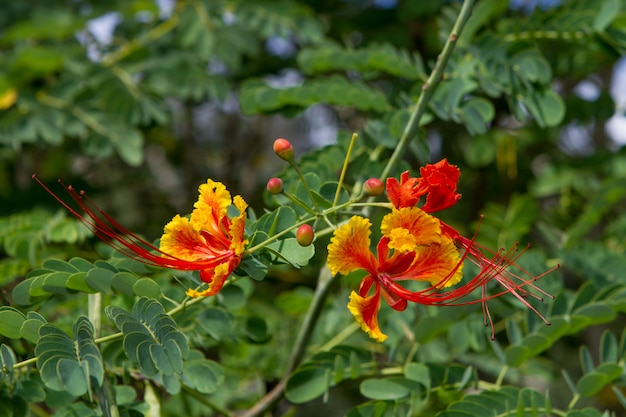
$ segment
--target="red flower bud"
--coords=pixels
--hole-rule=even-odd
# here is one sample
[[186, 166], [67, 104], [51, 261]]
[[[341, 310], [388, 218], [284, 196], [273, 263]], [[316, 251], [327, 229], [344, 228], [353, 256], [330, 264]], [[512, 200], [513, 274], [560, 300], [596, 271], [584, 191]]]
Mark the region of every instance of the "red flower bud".
[[276, 178], [271, 178], [267, 183], [267, 189], [270, 194], [275, 195], [280, 194], [283, 190], [284, 189], [283, 185], [283, 181], [279, 178], [274, 177]]
[[279, 138], [274, 141], [273, 148], [274, 152], [282, 159], [289, 162], [293, 162], [294, 156], [294, 150], [291, 144], [287, 139]]
[[297, 229], [296, 234], [296, 238], [298, 243], [302, 246], [309, 246], [313, 241], [315, 236], [313, 228], [307, 224], [303, 224]]
[[380, 179], [376, 178], [370, 178], [364, 182], [363, 188], [366, 195], [371, 196], [379, 196], [384, 192], [385, 188], [383, 183]]

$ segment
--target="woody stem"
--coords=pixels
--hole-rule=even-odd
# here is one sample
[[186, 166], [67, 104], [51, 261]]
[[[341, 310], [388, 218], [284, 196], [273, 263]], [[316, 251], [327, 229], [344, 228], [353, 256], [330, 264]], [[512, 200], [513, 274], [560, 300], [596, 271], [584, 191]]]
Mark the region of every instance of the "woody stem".
[[382, 172], [380, 178], [384, 178], [388, 177], [391, 171], [403, 157], [411, 141], [416, 134], [420, 121], [426, 110], [429, 102], [436, 88], [442, 79], [446, 65], [451, 56], [459, 36], [465, 24], [470, 17], [472, 8], [475, 0], [464, 0], [460, 13], [444, 46], [426, 83], [422, 86], [422, 90], [413, 111], [400, 139], [393, 153]]
[[278, 384], [251, 408], [239, 416], [241, 417], [254, 417], [259, 416], [271, 408], [283, 397], [287, 382], [291, 374], [301, 362], [304, 356], [314, 328], [324, 306], [326, 299], [335, 280], [333, 280], [329, 269], [325, 267], [320, 272], [317, 287], [313, 299], [304, 319], [293, 348], [287, 365], [282, 378]]

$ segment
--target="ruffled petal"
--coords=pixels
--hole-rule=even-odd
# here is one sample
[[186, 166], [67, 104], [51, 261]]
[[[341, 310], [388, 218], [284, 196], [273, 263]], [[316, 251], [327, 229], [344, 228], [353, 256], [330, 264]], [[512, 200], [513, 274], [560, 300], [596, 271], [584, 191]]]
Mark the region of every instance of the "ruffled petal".
[[165, 227], [160, 242], [160, 250], [179, 259], [192, 262], [198, 261], [214, 255], [212, 252], [208, 251], [204, 240], [200, 233], [194, 229], [187, 218], [176, 215]]
[[337, 274], [347, 274], [358, 269], [364, 269], [371, 273], [375, 272], [376, 262], [374, 256], [370, 251], [370, 228], [371, 224], [368, 219], [358, 216], [353, 216], [348, 222], [336, 229], [328, 247], [328, 266], [333, 276]]
[[417, 187], [420, 181], [416, 178], [409, 178], [409, 171], [406, 171], [401, 174], [400, 181], [393, 177], [387, 178], [386, 185], [387, 197], [394, 207], [398, 209], [404, 207], [411, 207], [416, 205], [423, 194], [417, 193]]
[[230, 248], [238, 257], [242, 254], [248, 242], [248, 240], [244, 238], [246, 215], [247, 203], [238, 195], [234, 197], [234, 203], [240, 214], [232, 219], [232, 221], [229, 232], [231, 240]]
[[353, 291], [350, 296], [350, 300], [348, 304], [348, 309], [353, 315], [360, 326], [370, 337], [379, 342], [382, 342], [387, 339], [387, 336], [381, 332], [378, 323], [377, 316], [380, 306], [380, 294], [377, 288], [376, 293], [368, 297], [362, 297], [357, 293]]
[[403, 278], [422, 280], [430, 282], [434, 287], [441, 288], [449, 287], [461, 281], [463, 265], [458, 251], [452, 240], [448, 238], [443, 238], [440, 243], [421, 247], [416, 252], [416, 256], [413, 263]]
[[457, 185], [460, 176], [460, 172], [459, 168], [448, 163], [446, 158], [434, 164], [428, 164], [424, 167], [420, 169], [421, 179], [421, 185], [428, 193], [425, 204], [422, 209], [428, 213], [442, 210], [451, 207], [461, 198], [460, 194], [456, 193]]
[[189, 297], [195, 298], [203, 296], [212, 296], [216, 294], [220, 291], [229, 275], [239, 263], [239, 258], [232, 258], [228, 261], [217, 266], [213, 269], [201, 270], [200, 275], [202, 281], [207, 282], [210, 286], [205, 290], [199, 291], [189, 288], [186, 293]]
[[423, 245], [428, 245], [439, 242], [442, 236], [441, 232], [441, 228], [439, 220], [416, 207], [408, 207], [398, 210], [394, 210], [383, 218], [381, 225], [381, 233], [390, 239], [389, 247], [401, 251], [413, 250], [417, 247]]
[[213, 181], [208, 178], [207, 183], [200, 185], [199, 190], [199, 199], [194, 205], [194, 209], [189, 220], [195, 228], [206, 230], [213, 235], [221, 235], [226, 231], [220, 230], [221, 221], [227, 214], [227, 210], [232, 202], [231, 195], [222, 183]]

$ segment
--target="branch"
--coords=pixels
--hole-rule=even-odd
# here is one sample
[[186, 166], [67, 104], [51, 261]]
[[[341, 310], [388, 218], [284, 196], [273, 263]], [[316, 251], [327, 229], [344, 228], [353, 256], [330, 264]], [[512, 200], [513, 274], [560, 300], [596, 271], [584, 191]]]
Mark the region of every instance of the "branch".
[[404, 155], [419, 126], [420, 121], [436, 88], [441, 81], [447, 63], [452, 54], [458, 38], [470, 15], [475, 0], [465, 0], [458, 17], [430, 75], [423, 87], [415, 108], [404, 130], [401, 138], [393, 153], [379, 178], [386, 178], [392, 169]]
[[239, 416], [242, 417], [255, 417], [260, 415], [271, 408], [283, 397], [287, 381], [291, 374], [299, 364], [304, 356], [307, 347], [314, 328], [325, 303], [327, 297], [334, 281], [327, 267], [323, 267], [320, 273], [316, 290], [311, 305], [308, 310], [301, 327], [296, 340], [288, 363], [283, 376], [279, 383], [251, 408]]

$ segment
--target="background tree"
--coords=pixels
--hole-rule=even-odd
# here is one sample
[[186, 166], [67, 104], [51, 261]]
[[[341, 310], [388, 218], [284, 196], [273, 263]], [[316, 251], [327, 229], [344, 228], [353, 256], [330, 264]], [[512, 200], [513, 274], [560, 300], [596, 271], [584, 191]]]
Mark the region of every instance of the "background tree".
[[[0, 4], [0, 280], [2, 287], [0, 314], [1, 411], [3, 415], [138, 415], [147, 414], [232, 415], [270, 408], [278, 415], [399, 415], [451, 415], [496, 409], [502, 415], [594, 416], [624, 409], [624, 324], [626, 216], [621, 208], [626, 200], [621, 68], [626, 42], [626, 4], [618, 0], [577, 0], [548, 2], [456, 1], [261, 1], [33, 0]], [[44, 183], [53, 185], [58, 177], [82, 189], [123, 225], [153, 241], [175, 213], [190, 212], [198, 185], [213, 177], [247, 200], [256, 217], [278, 215], [282, 201], [263, 191], [270, 176], [281, 176], [289, 192], [300, 193], [296, 173], [270, 152], [273, 139], [285, 136], [294, 144], [302, 171], [324, 181], [337, 181], [353, 131], [359, 134], [345, 177], [346, 192], [356, 192], [366, 178], [394, 176], [444, 158], [461, 168], [461, 201], [442, 218], [471, 237], [482, 214], [478, 241], [494, 249], [532, 241], [532, 249], [524, 254], [523, 266], [535, 275], [560, 262], [562, 268], [537, 284], [556, 297], [536, 306], [553, 323], [550, 327], [507, 297], [492, 301], [497, 337], [490, 342], [478, 307], [436, 308], [418, 306], [399, 314], [388, 309], [380, 312], [391, 339], [378, 345], [359, 332], [345, 306], [348, 292], [358, 284], [360, 276], [337, 279], [332, 289], [321, 286], [329, 235], [319, 234], [314, 243], [316, 255], [299, 269], [273, 263], [265, 275], [244, 274], [215, 297], [182, 308], [183, 281], [195, 278], [143, 266], [112, 253], [30, 179], [35, 171]], [[178, 372], [152, 372], [127, 350], [133, 339], [123, 326], [157, 326], [185, 352]], [[305, 318], [315, 306], [320, 312], [300, 357], [293, 352]], [[459, 36], [444, 49], [454, 26], [469, 16]], [[451, 53], [445, 66], [435, 66], [442, 51]], [[79, 355], [64, 358], [60, 345]]]

